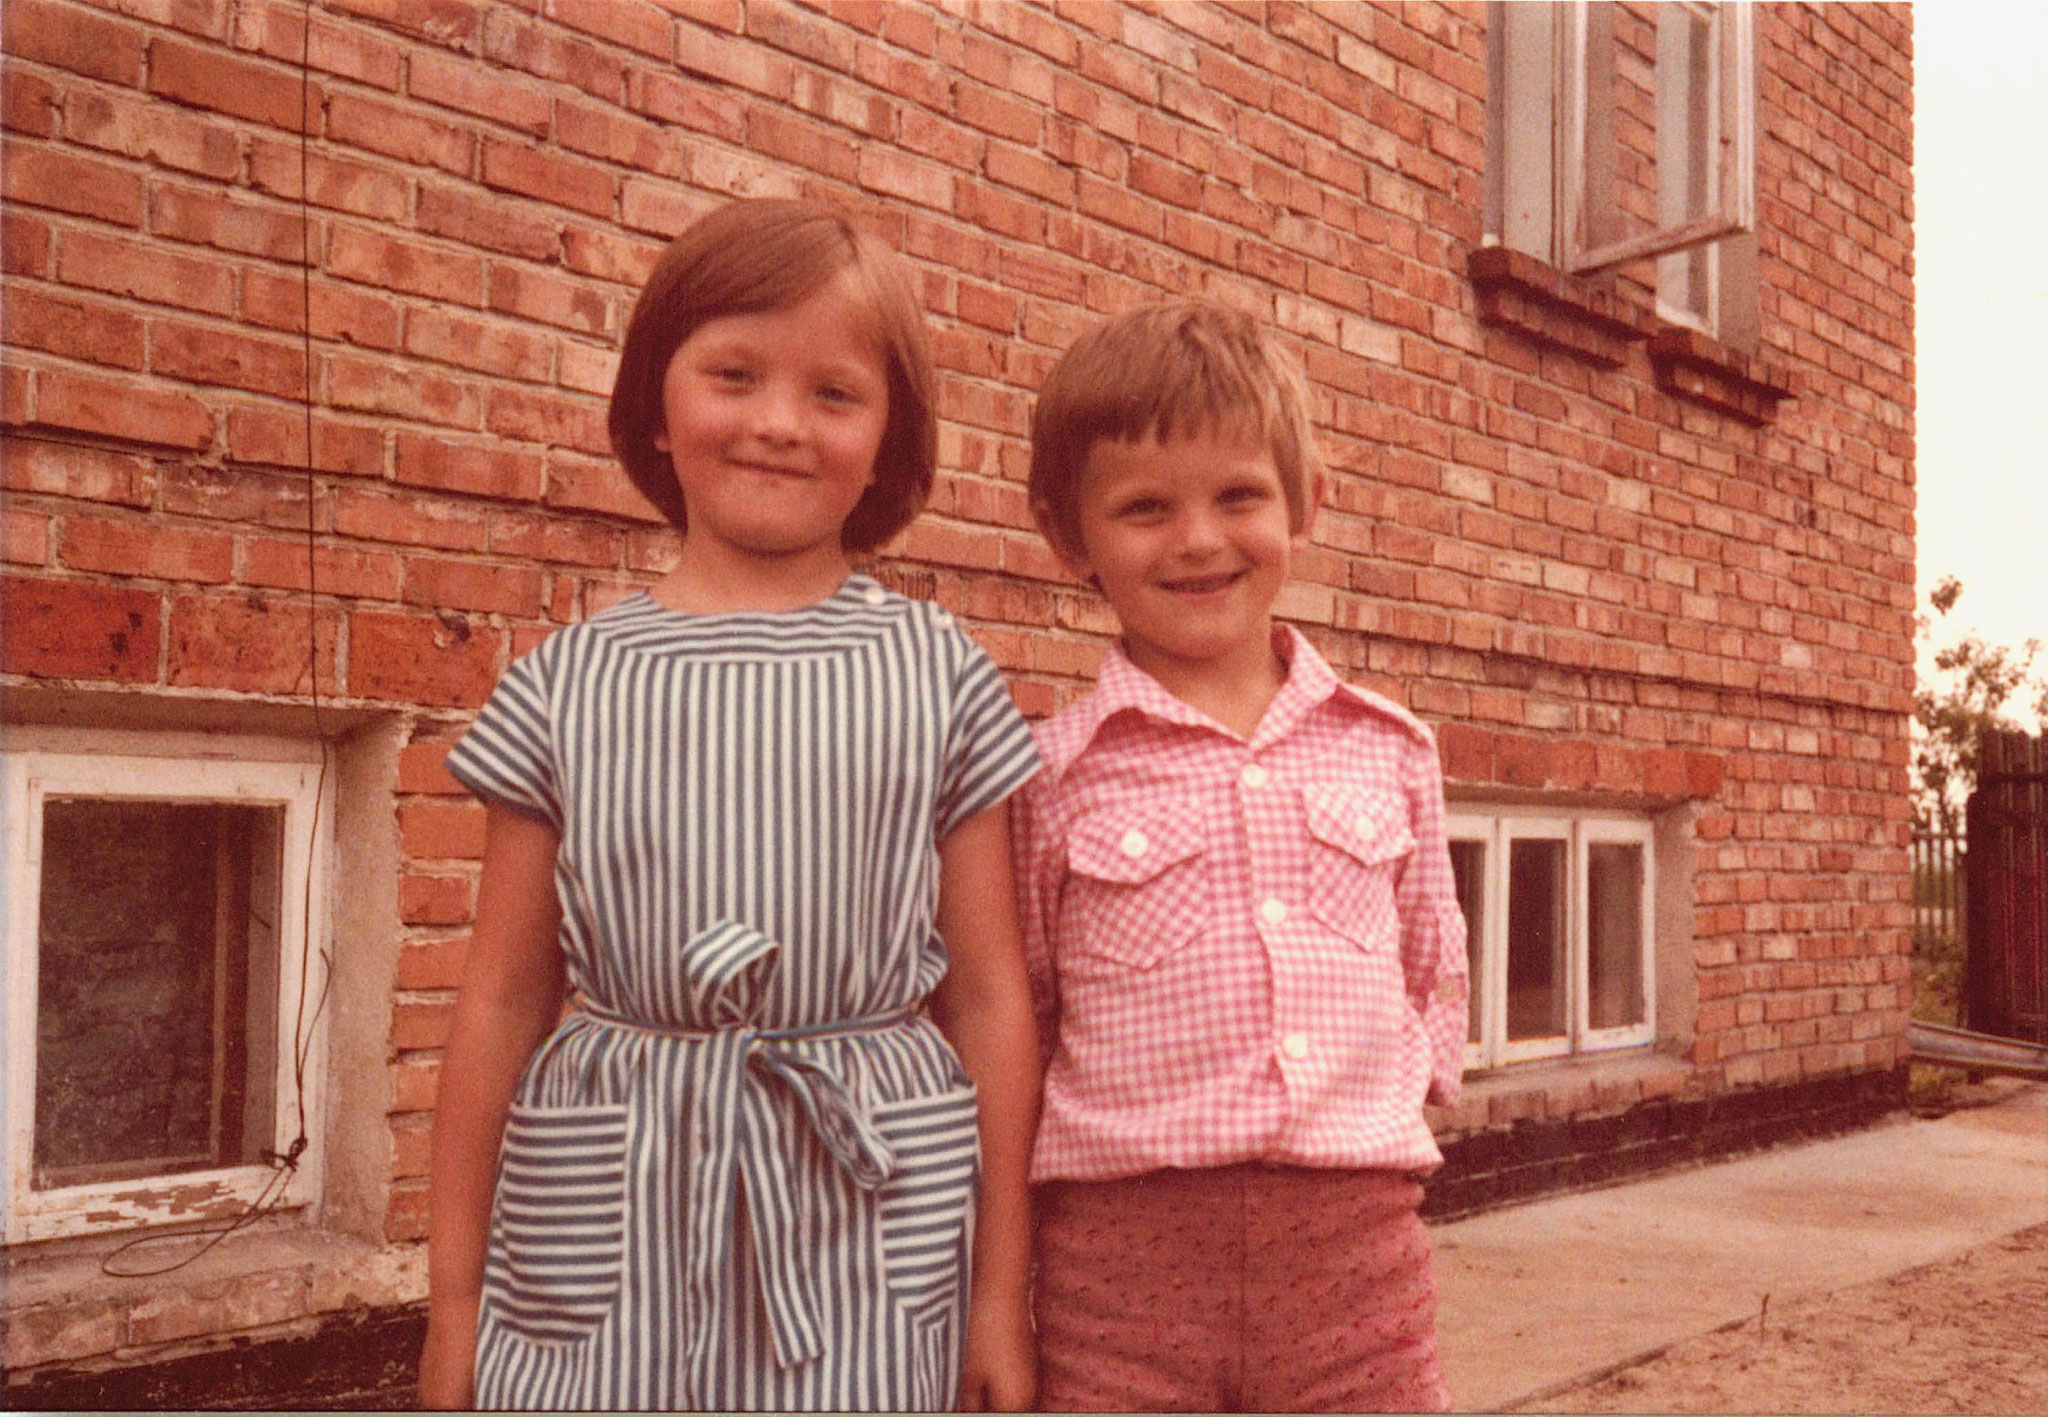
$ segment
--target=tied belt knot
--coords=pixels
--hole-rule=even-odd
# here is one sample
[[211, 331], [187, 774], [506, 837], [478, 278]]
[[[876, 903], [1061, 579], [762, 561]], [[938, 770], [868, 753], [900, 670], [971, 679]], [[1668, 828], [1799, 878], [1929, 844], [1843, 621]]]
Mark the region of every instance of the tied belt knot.
[[779, 943], [748, 926], [724, 922], [691, 939], [684, 954], [685, 982], [693, 1014], [710, 1025], [699, 1029], [647, 1024], [579, 998], [576, 1010], [598, 1026], [671, 1039], [692, 1048], [698, 1101], [680, 1149], [693, 1157], [685, 1207], [687, 1286], [700, 1321], [687, 1325], [689, 1371], [706, 1376], [719, 1359], [733, 1240], [729, 1217], [742, 1194], [779, 1364], [788, 1367], [814, 1360], [824, 1353], [817, 1285], [808, 1256], [798, 1254], [793, 1226], [784, 1222], [798, 1213], [774, 1092], [777, 1086], [796, 1101], [806, 1122], [838, 1166], [858, 1187], [872, 1192], [887, 1182], [897, 1169], [894, 1151], [863, 1104], [831, 1067], [790, 1047], [793, 1043], [886, 1030], [916, 1017], [916, 1006], [809, 1026], [768, 1030], [752, 1023], [758, 1000], [780, 953]]

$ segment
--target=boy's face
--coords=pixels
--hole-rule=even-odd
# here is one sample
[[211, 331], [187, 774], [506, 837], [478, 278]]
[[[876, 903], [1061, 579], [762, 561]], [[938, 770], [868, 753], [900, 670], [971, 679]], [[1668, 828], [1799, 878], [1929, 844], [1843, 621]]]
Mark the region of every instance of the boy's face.
[[1288, 503], [1272, 454], [1261, 440], [1205, 436], [1160, 441], [1099, 441], [1090, 450], [1077, 486], [1079, 545], [1064, 557], [1083, 579], [1093, 575], [1120, 620], [1132, 662], [1168, 684], [1213, 674], [1231, 675], [1263, 670], [1272, 656], [1270, 610], [1288, 575], [1292, 547]]

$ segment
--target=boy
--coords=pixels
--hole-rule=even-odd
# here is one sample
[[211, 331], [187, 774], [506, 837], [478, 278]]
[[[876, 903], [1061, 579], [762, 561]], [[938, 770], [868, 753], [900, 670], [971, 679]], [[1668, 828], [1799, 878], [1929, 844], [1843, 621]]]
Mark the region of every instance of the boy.
[[1045, 770], [1014, 800], [1019, 887], [1028, 956], [1049, 1061], [1034, 1159], [1040, 1402], [1050, 1410], [1442, 1410], [1449, 1405], [1435, 1357], [1435, 1294], [1416, 1178], [1441, 1162], [1421, 1107], [1456, 1100], [1466, 1028], [1466, 943], [1445, 841], [1440, 770], [1429, 730], [1392, 701], [1345, 685], [1299, 632], [1273, 623], [1272, 607], [1322, 490], [1302, 380], [1253, 320], [1200, 302], [1134, 311], [1082, 337], [1053, 371], [1035, 409], [1030, 494], [1036, 522], [1064, 564], [1106, 596], [1123, 628], [1093, 691], [1039, 728]]

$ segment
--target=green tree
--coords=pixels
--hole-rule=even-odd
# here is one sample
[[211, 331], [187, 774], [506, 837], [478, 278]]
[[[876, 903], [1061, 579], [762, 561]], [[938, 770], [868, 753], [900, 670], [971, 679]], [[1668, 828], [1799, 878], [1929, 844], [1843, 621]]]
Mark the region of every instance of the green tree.
[[[2028, 704], [2037, 718], [2048, 718], [2048, 673], [2037, 667], [2042, 656], [2041, 642], [2031, 637], [2015, 649], [1987, 643], [1972, 632], [1933, 651], [1933, 672], [1916, 685], [1912, 756], [1912, 783], [1916, 829], [1960, 833], [1965, 805], [1976, 780], [1979, 736], [1989, 728], [2024, 728], [2008, 707], [2008, 703]], [[1930, 612], [1916, 616], [1916, 640], [1933, 645], [1965, 588], [1957, 577], [1944, 576], [1929, 594]]]

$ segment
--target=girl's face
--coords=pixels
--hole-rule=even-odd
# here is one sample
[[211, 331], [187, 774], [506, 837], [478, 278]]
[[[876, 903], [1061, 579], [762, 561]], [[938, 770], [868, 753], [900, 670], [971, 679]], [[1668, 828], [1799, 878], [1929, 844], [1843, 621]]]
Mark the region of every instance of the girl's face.
[[844, 564], [840, 529], [872, 482], [889, 411], [887, 363], [844, 280], [835, 280], [790, 308], [717, 318], [698, 327], [678, 348], [666, 371], [663, 394], [665, 430], [654, 442], [671, 460], [687, 507], [686, 543], [750, 568], [810, 569], [810, 562]]

